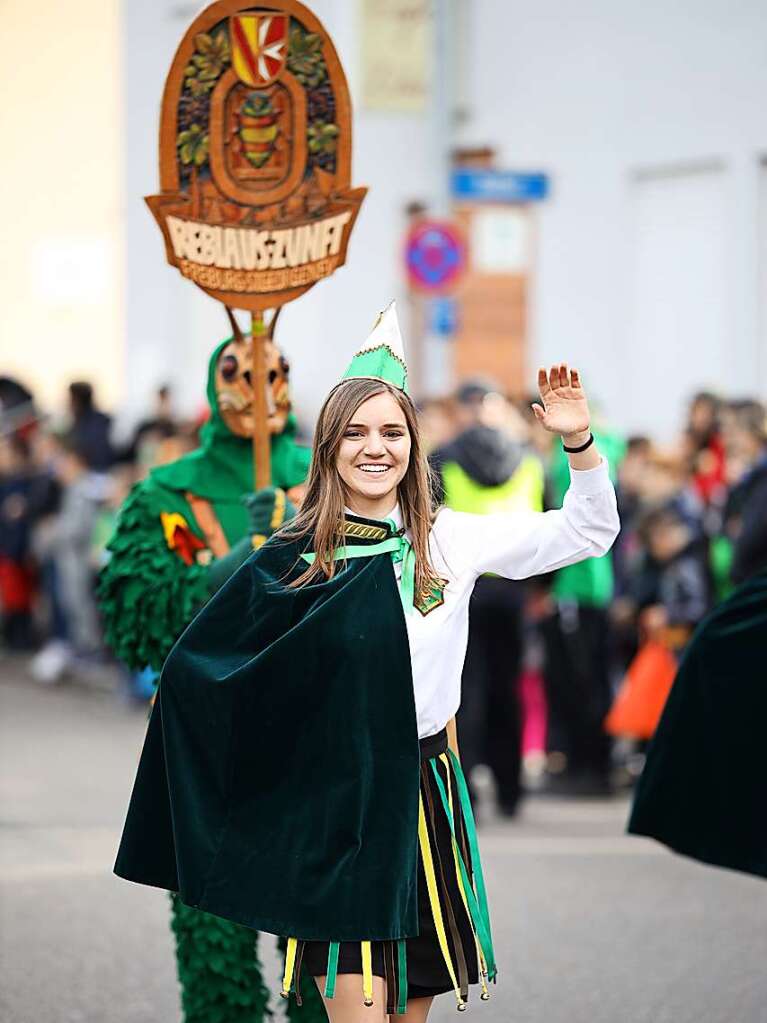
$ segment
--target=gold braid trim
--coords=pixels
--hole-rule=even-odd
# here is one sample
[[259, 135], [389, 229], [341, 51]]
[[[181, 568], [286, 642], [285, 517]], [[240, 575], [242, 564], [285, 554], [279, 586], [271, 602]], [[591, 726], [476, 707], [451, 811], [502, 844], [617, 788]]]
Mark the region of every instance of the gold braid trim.
[[348, 536], [360, 539], [371, 539], [380, 540], [387, 539], [390, 534], [387, 528], [368, 525], [344, 520], [342, 527], [344, 536]]

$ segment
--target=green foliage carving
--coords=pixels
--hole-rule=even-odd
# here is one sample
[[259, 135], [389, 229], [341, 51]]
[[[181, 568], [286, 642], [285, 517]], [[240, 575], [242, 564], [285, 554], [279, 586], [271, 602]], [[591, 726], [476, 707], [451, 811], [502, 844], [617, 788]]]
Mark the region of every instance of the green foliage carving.
[[209, 153], [209, 134], [197, 123], [191, 125], [189, 129], [180, 132], [177, 137], [177, 145], [181, 162], [185, 165], [200, 167], [207, 161]]
[[330, 155], [335, 153], [339, 129], [337, 125], [330, 123], [316, 122], [309, 125], [307, 136], [308, 138], [308, 146], [310, 154], [325, 154]]
[[229, 39], [226, 31], [222, 29], [215, 34], [201, 33], [195, 36], [195, 52], [184, 71], [185, 85], [194, 97], [209, 94], [231, 58]]
[[305, 32], [302, 28], [294, 23], [290, 28], [289, 53], [287, 60], [287, 67], [290, 72], [305, 88], [312, 89], [322, 84], [327, 79], [327, 69], [322, 51], [322, 39], [318, 34]]

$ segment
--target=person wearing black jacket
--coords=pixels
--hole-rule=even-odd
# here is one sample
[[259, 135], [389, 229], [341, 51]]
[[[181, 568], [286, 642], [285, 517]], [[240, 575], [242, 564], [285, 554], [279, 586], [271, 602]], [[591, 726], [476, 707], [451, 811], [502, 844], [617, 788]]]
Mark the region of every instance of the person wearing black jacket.
[[69, 384], [69, 402], [72, 421], [66, 438], [82, 455], [89, 469], [96, 472], [105, 472], [115, 463], [115, 453], [110, 439], [111, 425], [111, 418], [97, 409], [94, 402], [92, 385], [84, 380]]
[[731, 579], [737, 585], [767, 566], [767, 425], [764, 408], [758, 402], [744, 402], [734, 410], [734, 420], [728, 440], [734, 456], [748, 467], [729, 493], [724, 514], [725, 530], [733, 541], [733, 560], [731, 568]]
[[[461, 739], [462, 758], [473, 802], [476, 798], [470, 779], [472, 768], [485, 763], [493, 775], [499, 812], [508, 817], [515, 813], [521, 792], [522, 728], [518, 683], [522, 665], [524, 586], [519, 582], [487, 574], [477, 579], [469, 608], [469, 639], [462, 677], [462, 703], [457, 718]], [[543, 471], [540, 463], [513, 434], [517, 421], [513, 409], [496, 393], [475, 383], [461, 389], [457, 397], [461, 412], [471, 424], [450, 443], [432, 454], [430, 461], [435, 474], [435, 501], [455, 510], [483, 514], [519, 508], [542, 510]]]

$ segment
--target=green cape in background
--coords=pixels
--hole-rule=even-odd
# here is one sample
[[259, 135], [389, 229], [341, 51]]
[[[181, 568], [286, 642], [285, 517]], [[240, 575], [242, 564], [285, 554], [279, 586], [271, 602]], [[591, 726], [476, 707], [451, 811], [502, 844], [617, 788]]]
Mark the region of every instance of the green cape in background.
[[741, 586], [702, 622], [686, 650], [639, 781], [628, 831], [655, 838], [678, 852], [704, 862], [767, 877], [767, 760], [764, 747], [767, 718], [767, 675], [764, 668], [767, 649], [767, 573], [762, 573]]
[[420, 759], [408, 640], [400, 596], [389, 554], [351, 560], [332, 580], [289, 590], [285, 584], [306, 566], [297, 560], [307, 546], [273, 539], [252, 555], [200, 612], [174, 646], [163, 669], [114, 871], [128, 880], [178, 891], [184, 903], [263, 931], [305, 939], [352, 940], [397, 939], [417, 935], [417, 835]]

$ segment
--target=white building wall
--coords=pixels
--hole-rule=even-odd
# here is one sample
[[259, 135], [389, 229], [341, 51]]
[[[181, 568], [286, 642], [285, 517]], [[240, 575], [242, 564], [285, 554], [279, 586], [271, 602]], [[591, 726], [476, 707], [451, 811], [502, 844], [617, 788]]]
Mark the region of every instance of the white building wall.
[[[540, 209], [537, 271], [532, 301], [530, 365], [566, 358], [580, 366], [592, 392], [618, 427], [669, 435], [679, 422], [683, 400], [692, 390], [707, 386], [736, 395], [767, 387], [767, 360], [757, 358], [766, 336], [767, 308], [759, 284], [767, 250], [764, 173], [759, 161], [767, 151], [767, 7], [758, 0], [681, 0], [674, 4], [651, 0], [639, 5], [613, 0], [537, 0], [459, 0], [469, 116], [456, 141], [496, 145], [501, 166], [545, 170], [552, 176], [552, 198]], [[310, 5], [331, 33], [347, 72], [355, 102], [353, 182], [370, 187], [349, 246], [348, 265], [284, 310], [277, 337], [293, 360], [296, 407], [309, 420], [342, 368], [351, 346], [366, 332], [377, 310], [393, 296], [402, 297], [400, 248], [406, 202], [433, 198], [437, 190], [433, 135], [428, 116], [383, 114], [362, 110], [359, 103], [359, 0], [316, 0]], [[214, 342], [226, 333], [226, 320], [216, 304], [165, 264], [160, 233], [140, 197], [157, 190], [157, 128], [162, 85], [176, 46], [198, 7], [169, 0], [125, 0], [123, 42], [126, 83], [127, 335], [125, 386], [128, 416], [145, 409], [153, 385], [171, 379], [185, 408], [201, 401], [205, 362]], [[724, 267], [722, 328], [684, 339], [685, 353], [670, 360], [681, 372], [663, 373], [663, 336], [634, 339], [652, 318], [652, 309], [636, 313], [639, 220], [646, 193], [637, 183], [703, 165], [720, 165], [723, 225], [716, 238], [726, 249], [709, 262]], [[643, 353], [653, 365], [652, 388], [642, 379]], [[661, 292], [646, 301], [661, 303]]]
[[32, 390], [40, 407], [58, 416], [66, 409], [67, 385], [74, 379], [91, 379], [99, 402], [109, 408], [121, 399], [121, 360], [123, 347], [122, 264], [123, 249], [122, 194], [123, 133], [119, 57], [119, 0], [69, 0], [64, 11], [56, 0], [5, 0], [0, 6], [0, 23], [13, 54], [0, 66], [0, 136], [3, 146], [0, 168], [3, 208], [0, 232], [0, 373], [14, 375]]
[[[679, 424], [682, 402], [695, 388], [708, 387], [734, 395], [767, 389], [765, 362], [757, 357], [764, 342], [764, 304], [759, 285], [759, 157], [767, 151], [767, 129], [763, 99], [767, 92], [767, 5], [756, 0], [733, 4], [723, 0], [646, 0], [642, 5], [612, 0], [539, 0], [534, 5], [516, 0], [472, 0], [469, 71], [472, 118], [462, 132], [463, 142], [497, 144], [501, 165], [545, 170], [552, 175], [553, 195], [541, 210], [538, 267], [532, 321], [533, 360], [547, 362], [566, 357], [580, 364], [592, 391], [618, 426], [668, 436]], [[710, 242], [725, 248], [709, 260], [725, 267], [722, 329], [683, 337], [684, 353], [665, 351], [660, 336], [637, 337], [638, 327], [653, 320], [653, 310], [638, 310], [632, 300], [642, 259], [639, 225], [646, 194], [637, 181], [682, 171], [676, 183], [684, 194], [686, 169], [691, 190], [697, 189], [700, 164], [720, 163], [724, 226]], [[680, 226], [681, 237], [700, 245], [700, 234]], [[699, 268], [700, 256], [691, 250], [679, 258]], [[643, 356], [650, 369], [651, 388], [642, 377]], [[677, 372], [662, 372], [665, 357]], [[663, 290], [646, 298], [660, 304]]]

